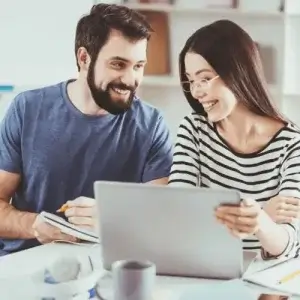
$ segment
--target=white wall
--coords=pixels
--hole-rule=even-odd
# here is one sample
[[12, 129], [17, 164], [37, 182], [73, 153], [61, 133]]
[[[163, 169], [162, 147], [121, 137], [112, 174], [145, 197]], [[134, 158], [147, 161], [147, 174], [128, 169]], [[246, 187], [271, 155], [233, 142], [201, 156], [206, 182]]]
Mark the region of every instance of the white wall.
[[53, 0], [49, 1], [33, 0], [0, 0], [0, 34], [1, 38], [0, 57], [0, 83], [10, 83], [14, 85], [21, 86], [31, 85], [31, 86], [48, 84], [62, 80], [69, 76], [74, 76], [76, 73], [76, 63], [74, 52], [74, 39], [77, 20], [84, 14], [87, 13], [93, 3], [93, 0], [76, 1], [72, 0]]
[[171, 131], [172, 136], [175, 141], [178, 126], [183, 117], [190, 113], [191, 109], [183, 95], [182, 90], [178, 87], [164, 87], [160, 86], [153, 88], [142, 89], [140, 94], [142, 98], [146, 100], [151, 104], [159, 108], [163, 114]]
[[[73, 77], [76, 72], [76, 67], [74, 55], [74, 36], [76, 24], [81, 15], [87, 12], [95, 1], [91, 0], [78, 1], [70, 0], [53, 0], [49, 1], [31, 0], [22, 1], [16, 0], [0, 0], [0, 32], [1, 36], [0, 59], [0, 83], [9, 83], [17, 85], [19, 91], [28, 87], [50, 84]], [[259, 16], [248, 15], [240, 16], [235, 14], [231, 17], [246, 29], [254, 39], [265, 45], [271, 45], [275, 48], [273, 74], [274, 81], [271, 85], [274, 97], [288, 117], [300, 125], [300, 116], [298, 112], [300, 108], [300, 84], [298, 83], [300, 63], [299, 55], [300, 51], [299, 35], [300, 27], [300, 18], [296, 16], [285, 25], [287, 21], [280, 16], [263, 14]], [[157, 84], [159, 85], [146, 85], [140, 90], [140, 94], [143, 99], [160, 108], [165, 116], [174, 137], [175, 137], [178, 125], [183, 116], [189, 113], [190, 109], [179, 87], [173, 84], [169, 85]], [[170, 15], [171, 43], [171, 58], [173, 75], [177, 77], [177, 56], [187, 36], [197, 28], [218, 18], [225, 18], [226, 15], [201, 14], [194, 12], [177, 12]], [[15, 93], [0, 94], [0, 119], [1, 119]]]
[[[214, 13], [208, 12], [202, 13], [198, 11], [176, 11], [169, 14], [171, 36], [170, 40], [171, 46], [171, 52], [172, 72], [178, 79], [178, 55], [190, 33], [200, 27], [219, 19], [226, 18], [233, 20], [241, 26], [250, 34], [252, 38], [268, 51], [262, 53], [263, 62], [269, 84], [269, 88], [273, 97], [274, 101], [280, 109], [287, 117], [300, 126], [300, 85], [299, 79], [300, 61], [300, 41], [299, 37], [300, 27], [300, 14], [292, 17], [284, 16], [278, 13], [271, 14], [266, 13], [232, 14], [222, 11]], [[169, 124], [172, 131], [173, 137], [176, 133], [178, 124], [184, 115], [190, 112], [190, 108], [187, 103], [180, 89], [174, 85], [169, 85], [157, 84], [155, 87], [148, 84], [141, 89], [142, 95], [145, 99], [162, 109]]]
[[295, 122], [299, 127], [300, 125], [300, 96], [298, 95], [291, 96], [293, 95], [289, 96], [285, 96], [284, 101], [283, 109], [283, 113], [292, 121]]
[[[15, 86], [18, 92], [24, 89], [46, 85], [53, 84], [62, 80], [76, 76], [76, 62], [74, 52], [74, 44], [76, 25], [80, 17], [89, 11], [95, 0], [73, 1], [75, 0], [52, 0], [48, 1], [36, 0], [0, 0], [0, 34], [1, 38], [0, 55], [0, 84], [10, 84]], [[7, 93], [1, 94], [0, 90], [0, 118], [1, 120], [11, 100], [17, 93]]]

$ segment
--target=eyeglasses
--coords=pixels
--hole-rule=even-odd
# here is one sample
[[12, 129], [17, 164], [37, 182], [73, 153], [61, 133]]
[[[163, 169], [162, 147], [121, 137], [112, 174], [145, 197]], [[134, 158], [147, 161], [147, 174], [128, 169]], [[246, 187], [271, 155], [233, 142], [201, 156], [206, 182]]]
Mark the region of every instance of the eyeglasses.
[[183, 90], [186, 92], [191, 92], [196, 88], [201, 88], [202, 90], [206, 90], [211, 87], [210, 86], [213, 80], [219, 78], [219, 75], [217, 75], [211, 79], [202, 79], [196, 80], [192, 82], [191, 81], [187, 81], [181, 82]]

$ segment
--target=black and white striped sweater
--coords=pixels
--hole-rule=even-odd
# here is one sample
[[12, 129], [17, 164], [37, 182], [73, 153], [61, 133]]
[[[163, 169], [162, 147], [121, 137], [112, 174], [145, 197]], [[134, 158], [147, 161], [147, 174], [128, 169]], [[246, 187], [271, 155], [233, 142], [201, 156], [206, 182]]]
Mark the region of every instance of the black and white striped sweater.
[[[300, 198], [300, 132], [294, 128], [291, 124], [287, 125], [278, 132], [265, 147], [258, 152], [250, 154], [240, 154], [235, 152], [218, 133], [213, 124], [209, 122], [206, 118], [196, 113], [192, 114], [184, 118], [179, 127], [174, 152], [173, 163], [168, 184], [177, 186], [188, 185], [212, 188], [216, 187], [220, 188], [233, 189], [239, 191], [242, 199], [251, 198], [262, 204], [264, 202], [277, 195], [291, 196]], [[290, 236], [290, 240], [289, 245], [286, 250], [282, 255], [294, 256], [298, 248], [298, 220], [290, 224], [283, 224], [288, 231]], [[261, 250], [261, 245], [257, 239], [253, 236], [243, 241], [244, 250]]]

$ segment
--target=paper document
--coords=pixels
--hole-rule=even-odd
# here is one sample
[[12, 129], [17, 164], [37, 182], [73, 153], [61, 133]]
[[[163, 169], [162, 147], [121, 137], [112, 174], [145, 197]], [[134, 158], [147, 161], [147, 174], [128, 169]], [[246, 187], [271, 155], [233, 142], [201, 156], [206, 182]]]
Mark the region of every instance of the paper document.
[[287, 261], [291, 259], [292, 258], [288, 258], [284, 257], [276, 259], [268, 260], [263, 260], [260, 255], [257, 255], [249, 264], [243, 276], [248, 276], [255, 273], [260, 272], [260, 271], [272, 268], [286, 262]]
[[283, 263], [276, 266], [276, 268], [269, 268], [259, 272], [244, 275], [244, 280], [253, 283], [266, 287], [279, 291], [284, 292], [289, 294], [300, 295], [300, 275], [293, 276], [288, 280], [280, 284], [279, 282], [284, 278], [295, 272], [300, 270], [300, 257], [295, 259], [291, 259]]
[[95, 243], [100, 243], [100, 240], [98, 236], [95, 232], [83, 229], [79, 227], [68, 222], [62, 218], [56, 215], [46, 212], [41, 212], [40, 216], [48, 223], [60, 229], [63, 233], [76, 237], [81, 240], [90, 242]]

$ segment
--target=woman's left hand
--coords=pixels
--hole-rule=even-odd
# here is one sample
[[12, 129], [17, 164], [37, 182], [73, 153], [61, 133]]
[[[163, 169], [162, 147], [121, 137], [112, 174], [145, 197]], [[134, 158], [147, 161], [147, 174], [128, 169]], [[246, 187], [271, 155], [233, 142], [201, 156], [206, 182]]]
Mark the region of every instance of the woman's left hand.
[[216, 209], [216, 217], [218, 221], [226, 226], [230, 231], [234, 235], [240, 238], [247, 238], [245, 237], [255, 234], [259, 230], [260, 226], [260, 217], [262, 210], [259, 204], [255, 200], [247, 199], [248, 200], [243, 200], [239, 206], [222, 205]]

